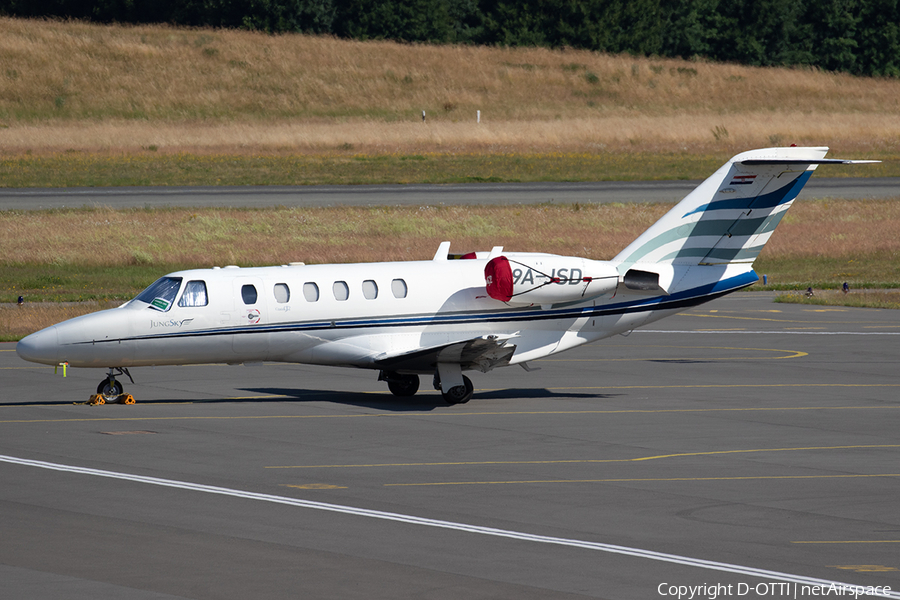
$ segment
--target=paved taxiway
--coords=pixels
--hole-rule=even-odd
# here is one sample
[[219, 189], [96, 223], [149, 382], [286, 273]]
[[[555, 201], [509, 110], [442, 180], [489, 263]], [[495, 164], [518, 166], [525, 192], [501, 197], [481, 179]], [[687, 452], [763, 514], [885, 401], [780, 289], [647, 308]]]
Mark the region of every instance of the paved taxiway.
[[[767, 295], [743, 293], [708, 304], [634, 332], [535, 363], [538, 373], [509, 368], [472, 376], [477, 391], [470, 404], [448, 407], [429, 389], [409, 401], [392, 398], [371, 372], [289, 365], [134, 369], [136, 406], [80, 406], [102, 377], [102, 371], [70, 369], [67, 377], [17, 359], [13, 344], [0, 344], [0, 579], [3, 598], [163, 599], [168, 598], [610, 598], [662, 598], [659, 585], [731, 585], [732, 597], [801, 597], [807, 578], [900, 590], [900, 312], [774, 304]], [[781, 574], [760, 578], [758, 568]]]
[[[315, 206], [422, 205], [467, 205], [557, 202], [568, 203], [653, 202], [677, 202], [698, 185], [701, 181], [635, 181], [629, 182], [531, 183], [505, 183], [430, 185], [422, 184], [396, 185], [164, 187], [42, 188], [0, 189], [0, 210], [29, 210], [100, 205], [120, 208], [154, 206], [199, 207], [234, 206], [254, 208], [277, 206], [311, 207]], [[900, 196], [900, 181], [896, 178], [833, 178], [814, 176], [800, 193], [800, 198], [828, 198], [861, 199], [894, 198]]]

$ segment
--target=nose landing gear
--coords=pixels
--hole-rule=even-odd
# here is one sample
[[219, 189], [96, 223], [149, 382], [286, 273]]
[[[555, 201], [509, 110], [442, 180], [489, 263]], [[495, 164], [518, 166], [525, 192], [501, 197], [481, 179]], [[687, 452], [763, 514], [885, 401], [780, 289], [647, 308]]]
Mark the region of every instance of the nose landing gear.
[[101, 397], [107, 403], [117, 402], [124, 393], [123, 385], [116, 379], [116, 373], [126, 375], [133, 385], [134, 381], [127, 368], [110, 367], [108, 373], [107, 378], [100, 382], [97, 388], [97, 395]]
[[124, 389], [121, 383], [115, 379], [107, 378], [100, 383], [97, 388], [97, 394], [103, 397], [106, 402], [111, 402], [124, 393]]

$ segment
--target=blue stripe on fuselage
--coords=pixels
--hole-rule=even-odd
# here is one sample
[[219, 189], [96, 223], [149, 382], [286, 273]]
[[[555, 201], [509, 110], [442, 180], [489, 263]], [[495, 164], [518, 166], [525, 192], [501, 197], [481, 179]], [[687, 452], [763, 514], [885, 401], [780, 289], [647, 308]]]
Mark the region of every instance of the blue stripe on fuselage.
[[669, 310], [686, 308], [704, 303], [755, 283], [760, 278], [751, 270], [740, 275], [666, 296], [659, 296], [594, 307], [564, 308], [553, 310], [539, 310], [528, 308], [519, 310], [491, 311], [474, 311], [450, 314], [424, 314], [382, 318], [300, 322], [254, 326], [232, 327], [156, 334], [77, 343], [73, 345], [128, 341], [172, 339], [265, 333], [321, 331], [331, 329], [347, 330], [386, 327], [402, 327], [426, 325], [521, 322], [598, 317], [654, 310]]

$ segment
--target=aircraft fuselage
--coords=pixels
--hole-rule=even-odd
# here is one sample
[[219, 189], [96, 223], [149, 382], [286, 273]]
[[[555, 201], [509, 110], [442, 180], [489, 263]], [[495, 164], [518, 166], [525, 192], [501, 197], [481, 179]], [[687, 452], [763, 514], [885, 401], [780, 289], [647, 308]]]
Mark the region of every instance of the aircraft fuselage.
[[[512, 306], [486, 294], [484, 270], [488, 257], [474, 259], [327, 265], [291, 265], [256, 268], [231, 267], [174, 272], [166, 276], [174, 284], [169, 298], [131, 301], [118, 308], [93, 313], [48, 328], [20, 342], [19, 353], [32, 361], [81, 367], [125, 367], [211, 363], [251, 363], [269, 361], [381, 368], [381, 361], [476, 338], [498, 336], [516, 351], [493, 366], [463, 365], [481, 370], [532, 360], [634, 328], [672, 313], [659, 310], [669, 297], [635, 297], [621, 285], [616, 264], [594, 260], [614, 282], [606, 292], [583, 301], [582, 289], [588, 286], [576, 280], [550, 284], [570, 293], [572, 300], [555, 304]], [[577, 273], [584, 259], [546, 255], [509, 253], [505, 256], [570, 261]], [[433, 373], [433, 359], [421, 362], [406, 361], [399, 371]], [[736, 288], [755, 282], [755, 275], [731, 282]], [[683, 293], [672, 312], [701, 301], [686, 302]], [[189, 297], [189, 288], [202, 286], [203, 294]], [[535, 278], [524, 267], [518, 279]]]

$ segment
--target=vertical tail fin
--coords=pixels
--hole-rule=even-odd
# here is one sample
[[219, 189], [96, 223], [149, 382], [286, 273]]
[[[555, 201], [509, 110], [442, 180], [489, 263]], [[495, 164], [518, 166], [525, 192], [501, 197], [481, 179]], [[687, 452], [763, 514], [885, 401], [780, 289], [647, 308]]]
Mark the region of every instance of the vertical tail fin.
[[840, 164], [877, 161], [852, 161], [824, 158], [828, 147], [791, 147], [747, 151], [735, 156], [689, 194], [670, 211], [620, 253], [614, 260], [629, 263], [645, 262], [690, 265], [750, 264], [756, 259], [783, 216], [819, 164]]

